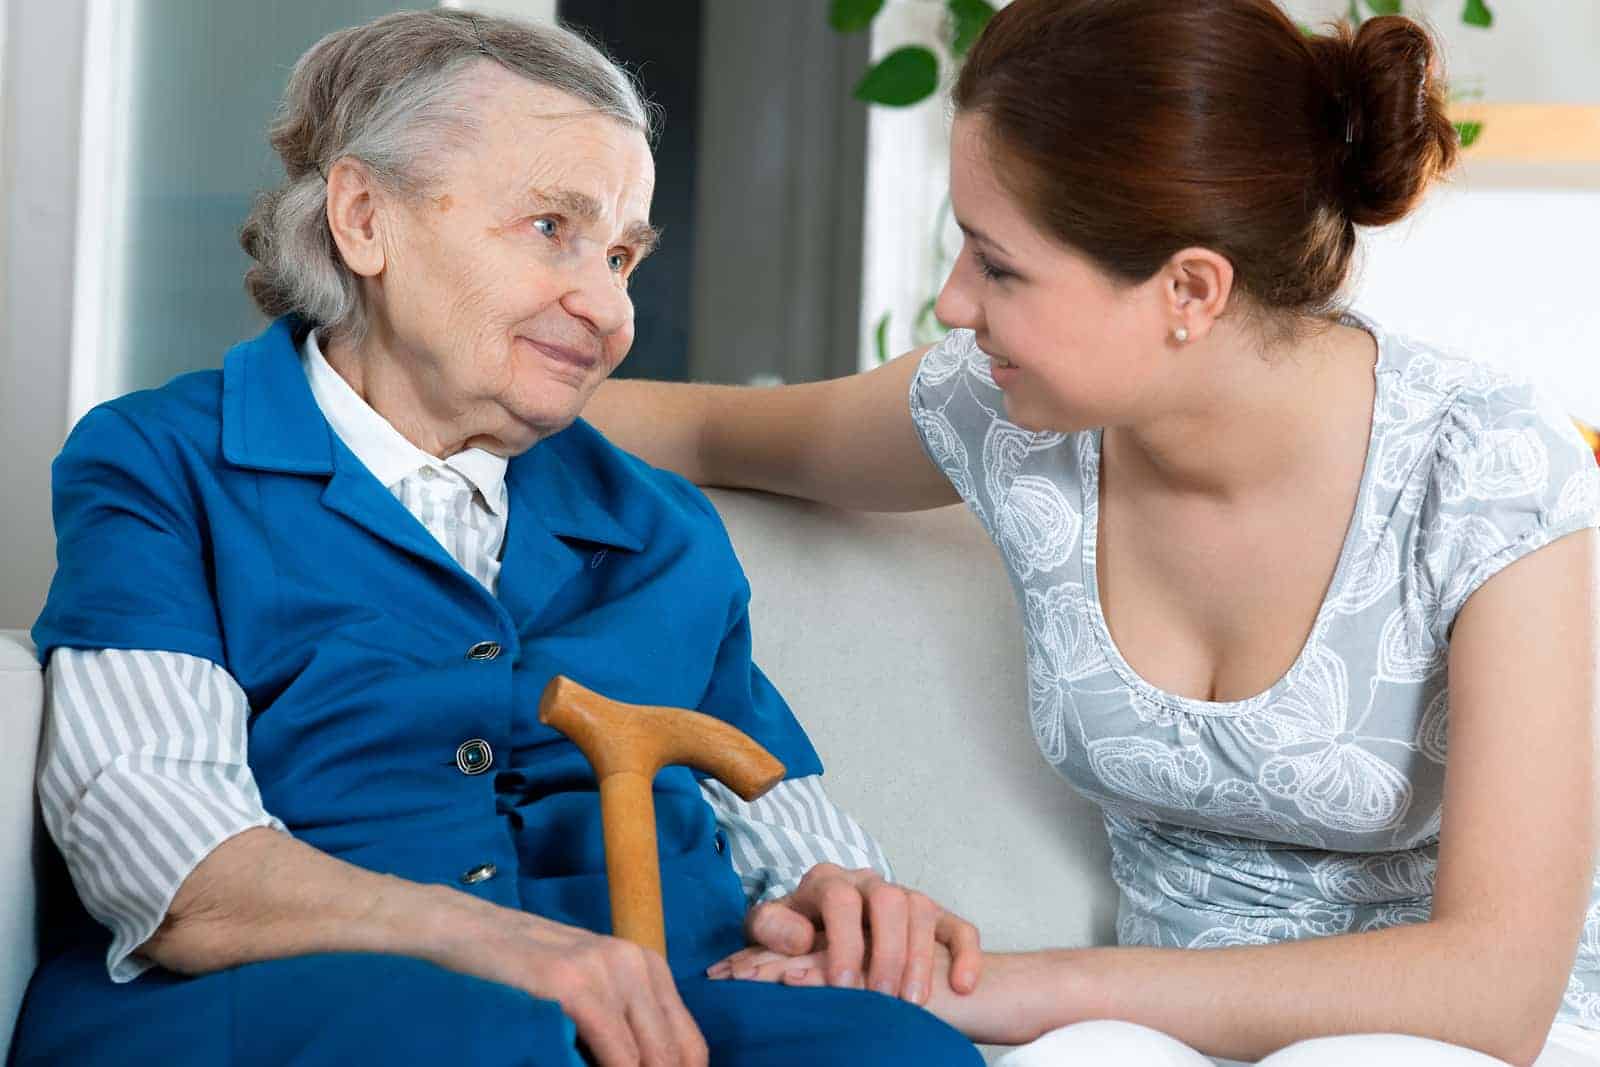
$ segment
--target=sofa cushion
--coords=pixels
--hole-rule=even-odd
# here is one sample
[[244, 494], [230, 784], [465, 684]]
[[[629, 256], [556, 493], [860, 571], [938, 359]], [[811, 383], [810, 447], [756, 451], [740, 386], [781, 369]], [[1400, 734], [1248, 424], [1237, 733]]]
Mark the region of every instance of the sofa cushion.
[[996, 550], [970, 512], [958, 506], [911, 514], [852, 514], [759, 493], [711, 492], [752, 584], [751, 616], [757, 662], [786, 697], [824, 760], [828, 793], [882, 842], [899, 879], [977, 923], [988, 948], [1013, 949], [1112, 942], [1117, 895], [1109, 876], [1109, 854], [1099, 810], [1072, 791], [1039, 754], [1029, 726], [1022, 621]]

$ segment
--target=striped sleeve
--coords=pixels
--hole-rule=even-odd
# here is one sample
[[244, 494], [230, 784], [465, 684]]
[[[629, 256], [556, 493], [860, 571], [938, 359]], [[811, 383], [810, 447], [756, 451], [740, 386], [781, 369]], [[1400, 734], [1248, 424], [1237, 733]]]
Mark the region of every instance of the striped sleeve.
[[156, 932], [182, 882], [219, 843], [249, 828], [265, 826], [284, 831], [283, 823], [266, 813], [246, 757], [247, 698], [233, 678], [214, 662], [185, 654], [159, 651], [56, 649], [49, 658], [45, 676], [46, 707], [38, 786], [45, 825], [61, 852], [86, 910], [113, 932], [106, 965], [113, 982], [129, 982], [153, 965], [132, 953]]
[[893, 873], [880, 846], [853, 818], [833, 804], [823, 790], [820, 775], [783, 780], [768, 793], [753, 802], [745, 802], [722, 783], [707, 778], [701, 782], [702, 791], [714, 810], [718, 824], [728, 841], [730, 859], [751, 906], [790, 895], [810, 868], [825, 861], [848, 869], [871, 868], [893, 882]]

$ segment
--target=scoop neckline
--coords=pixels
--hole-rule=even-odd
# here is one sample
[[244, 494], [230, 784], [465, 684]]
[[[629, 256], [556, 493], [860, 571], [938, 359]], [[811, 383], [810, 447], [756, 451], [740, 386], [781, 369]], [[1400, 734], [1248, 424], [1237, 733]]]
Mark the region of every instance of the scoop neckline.
[[1339, 324], [1358, 327], [1373, 337], [1378, 351], [1373, 367], [1374, 389], [1369, 437], [1358, 493], [1332, 577], [1327, 585], [1310, 630], [1294, 661], [1274, 683], [1255, 695], [1231, 701], [1212, 701], [1175, 694], [1150, 683], [1125, 659], [1110, 632], [1100, 598], [1097, 563], [1101, 468], [1103, 457], [1103, 429], [1091, 431], [1092, 447], [1082, 455], [1080, 477], [1085, 532], [1081, 559], [1086, 602], [1090, 610], [1091, 623], [1106, 658], [1126, 685], [1142, 698], [1173, 711], [1202, 716], [1221, 717], [1241, 715], [1268, 704], [1292, 688], [1306, 668], [1312, 649], [1322, 634], [1364, 533], [1364, 519], [1376, 473], [1376, 455], [1381, 441], [1380, 422], [1386, 409], [1385, 381], [1390, 369], [1390, 351], [1385, 333], [1368, 317], [1348, 310], [1340, 315]]

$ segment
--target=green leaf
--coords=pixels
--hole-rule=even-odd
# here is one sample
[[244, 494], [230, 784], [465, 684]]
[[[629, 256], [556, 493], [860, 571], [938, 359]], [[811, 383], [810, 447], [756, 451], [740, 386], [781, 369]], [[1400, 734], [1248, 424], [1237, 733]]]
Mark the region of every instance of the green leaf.
[[884, 0], [832, 0], [829, 16], [830, 25], [837, 31], [848, 33], [866, 29], [884, 5]]
[[881, 365], [888, 361], [887, 334], [891, 313], [886, 311], [879, 320], [875, 329], [875, 349], [877, 362]]
[[1314, 37], [1318, 36], [1317, 30], [1309, 24], [1301, 22], [1297, 24], [1304, 37]]
[[995, 8], [986, 0], [946, 0], [953, 30], [952, 53], [958, 57], [965, 55], [995, 13]]
[[1358, 26], [1364, 20], [1356, 0], [1349, 0], [1347, 10], [1345, 16], [1345, 20], [1353, 26]]
[[1397, 15], [1401, 13], [1402, 4], [1400, 0], [1364, 0], [1375, 15]]
[[1485, 0], [1466, 0], [1461, 20], [1466, 24], [1486, 29], [1492, 27], [1494, 18], [1492, 12], [1488, 7]]
[[1483, 123], [1475, 121], [1459, 121], [1454, 123], [1460, 143], [1463, 148], [1470, 148], [1480, 135], [1483, 128]]
[[934, 94], [938, 86], [938, 61], [931, 49], [920, 46], [906, 46], [892, 52], [867, 71], [854, 90], [855, 97], [863, 101], [891, 106], [907, 106], [918, 102]]

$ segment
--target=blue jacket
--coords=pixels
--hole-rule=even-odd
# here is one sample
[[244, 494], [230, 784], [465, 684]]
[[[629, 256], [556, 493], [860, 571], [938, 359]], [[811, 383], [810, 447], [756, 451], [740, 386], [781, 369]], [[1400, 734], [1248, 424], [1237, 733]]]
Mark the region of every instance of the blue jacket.
[[[799, 776], [821, 773], [819, 759], [780, 695], [752, 663], [747, 584], [715, 509], [693, 486], [616, 449], [581, 421], [511, 460], [506, 474], [510, 512], [497, 597], [466, 573], [335, 436], [314, 401], [296, 352], [306, 326], [287, 317], [228, 353], [223, 370], [195, 373], [97, 407], [78, 424], [52, 470], [59, 567], [33, 636], [43, 658], [57, 647], [169, 650], [212, 660], [230, 672], [250, 699], [249, 759], [267, 808], [307, 843], [363, 867], [421, 882], [448, 883], [500, 904], [599, 931], [610, 930], [598, 797], [594, 774], [574, 745], [536, 720], [539, 695], [558, 672], [620, 701], [700, 709], [751, 734]], [[680, 766], [660, 774], [656, 796], [670, 960], [682, 974], [739, 947], [745, 901], [692, 772]], [[498, 873], [468, 886], [462, 876], [487, 864]]]

